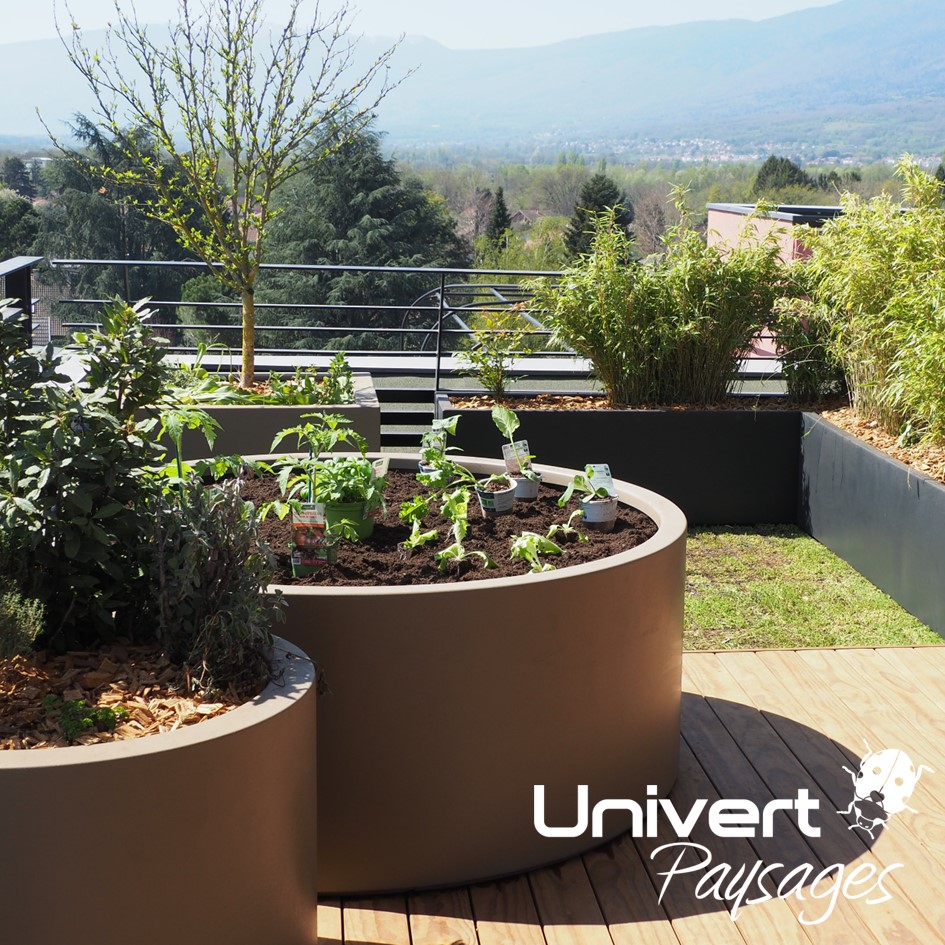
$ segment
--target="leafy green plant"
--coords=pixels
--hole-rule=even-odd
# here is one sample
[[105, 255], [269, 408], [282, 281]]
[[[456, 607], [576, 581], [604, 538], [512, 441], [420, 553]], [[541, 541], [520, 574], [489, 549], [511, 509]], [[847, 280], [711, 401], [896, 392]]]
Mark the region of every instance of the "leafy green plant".
[[29, 653], [45, 627], [45, 611], [42, 602], [35, 598], [26, 597], [19, 589], [10, 584], [0, 575], [0, 659]]
[[[447, 456], [447, 436], [455, 433], [459, 417], [456, 415], [445, 420], [435, 421], [433, 427], [422, 439], [421, 458], [424, 470], [417, 475], [417, 480], [429, 490], [426, 495], [418, 495], [400, 505], [399, 517], [411, 525], [411, 535], [401, 545], [408, 552], [440, 538], [437, 529], [423, 528], [423, 522], [435, 502], [439, 502], [440, 512], [450, 524], [449, 533], [453, 538], [452, 544], [433, 555], [442, 571], [451, 566], [458, 567], [470, 557], [479, 557], [486, 568], [496, 567], [494, 562], [486, 553], [464, 549], [463, 542], [468, 532], [468, 514], [472, 491], [478, 486], [478, 479], [468, 468]], [[492, 479], [505, 478], [495, 475]]]
[[509, 408], [502, 405], [497, 404], [492, 407], [492, 419], [499, 431], [507, 438], [511, 450], [514, 456], [520, 475], [533, 481], [538, 481], [540, 477], [531, 467], [531, 461], [535, 458], [533, 454], [527, 454], [521, 453], [514, 439], [514, 433], [520, 426], [520, 422], [516, 413]]
[[420, 462], [423, 467], [434, 467], [441, 464], [446, 458], [446, 453], [456, 448], [447, 446], [447, 437], [455, 434], [460, 414], [457, 414], [447, 418], [438, 418], [434, 419], [431, 429], [424, 432], [421, 438]]
[[483, 316], [479, 326], [473, 333], [474, 341], [472, 347], [459, 352], [459, 366], [462, 374], [475, 378], [495, 400], [501, 400], [505, 395], [512, 377], [511, 371], [516, 356], [529, 354], [531, 350], [527, 340], [530, 332], [523, 326], [520, 313], [514, 310], [498, 313], [488, 313]]
[[455, 542], [449, 546], [435, 553], [434, 557], [441, 571], [445, 571], [452, 567], [458, 570], [463, 562], [473, 557], [481, 559], [483, 568], [488, 569], [496, 568], [497, 564], [485, 551], [474, 549], [467, 549], [459, 542]]
[[[0, 523], [16, 534], [32, 564], [23, 592], [44, 604], [46, 623], [43, 641], [58, 647], [91, 645], [120, 631], [134, 639], [147, 630], [137, 615], [147, 596], [143, 588], [142, 553], [148, 542], [148, 522], [143, 507], [148, 495], [161, 489], [151, 471], [161, 455], [154, 442], [155, 418], [136, 420], [138, 410], [153, 405], [163, 389], [162, 348], [153, 342], [145, 323], [150, 312], [115, 302], [107, 307], [102, 330], [78, 334], [68, 351], [84, 365], [86, 375], [73, 386], [43, 382], [33, 385], [28, 393], [35, 401], [34, 413], [23, 417], [23, 425], [7, 443], [0, 461]], [[23, 351], [17, 357], [33, 357]]]
[[902, 186], [901, 202], [886, 194], [866, 201], [848, 193], [842, 197], [843, 213], [827, 222], [818, 230], [802, 228], [797, 235], [813, 252], [805, 267], [811, 301], [808, 314], [828, 327], [827, 344], [829, 355], [842, 365], [854, 409], [862, 417], [877, 421], [889, 434], [945, 440], [945, 387], [940, 380], [945, 359], [945, 260], [940, 249], [945, 242], [945, 212], [941, 209], [941, 183], [906, 157], [896, 167]]
[[580, 542], [588, 542], [587, 536], [578, 531], [573, 523], [576, 518], [579, 519], [583, 517], [583, 513], [581, 509], [575, 509], [571, 514], [566, 523], [554, 523], [550, 525], [546, 537], [553, 540], [559, 535], [565, 540], [569, 540], [574, 537]]
[[183, 494], [171, 490], [153, 496], [146, 506], [153, 527], [148, 577], [155, 596], [157, 636], [173, 659], [190, 664], [196, 685], [202, 689], [234, 687], [238, 692], [252, 692], [267, 675], [271, 623], [280, 613], [280, 596], [266, 594], [274, 574], [274, 557], [259, 538], [258, 519], [254, 506], [239, 497], [239, 480], [229, 480], [213, 487], [191, 478], [183, 483]]
[[510, 558], [520, 558], [529, 563], [532, 573], [539, 573], [554, 570], [554, 566], [541, 560], [541, 555], [561, 554], [563, 549], [550, 538], [531, 531], [525, 531], [512, 538]]
[[168, 400], [185, 405], [200, 404], [225, 404], [323, 406], [351, 404], [354, 400], [353, 372], [343, 352], [338, 352], [332, 360], [326, 373], [321, 376], [315, 367], [297, 367], [294, 374], [287, 377], [274, 373], [270, 374], [267, 382], [258, 388], [240, 388], [232, 378], [216, 374], [203, 367], [203, 362], [210, 347], [200, 344], [194, 363], [190, 365], [180, 365], [170, 374], [170, 389]]
[[86, 372], [80, 384], [89, 391], [108, 391], [109, 408], [119, 420], [130, 421], [137, 410], [154, 405], [161, 400], [168, 383], [169, 369], [165, 360], [167, 340], [155, 335], [146, 324], [156, 311], [146, 308], [146, 298], [132, 305], [116, 299], [104, 305], [100, 327], [90, 332], [75, 332], [72, 342], [63, 350], [66, 356], [75, 356]]
[[209, 448], [212, 449], [216, 436], [220, 429], [219, 423], [203, 410], [195, 407], [180, 405], [174, 405], [162, 410], [160, 416], [160, 434], [169, 438], [174, 446], [177, 480], [183, 480], [185, 473], [185, 465], [182, 458], [182, 438], [185, 429], [198, 430], [204, 434]]
[[29, 319], [25, 312], [11, 306], [11, 300], [0, 300], [0, 449], [4, 449], [21, 428], [29, 425], [41, 402], [42, 396], [41, 388], [45, 383], [66, 380], [59, 372], [60, 360], [53, 358], [52, 347], [48, 347], [44, 355], [35, 355], [30, 352]]
[[604, 486], [595, 486], [592, 480], [593, 470], [592, 466], [587, 466], [584, 472], [576, 472], [557, 501], [560, 508], [566, 506], [576, 491], [587, 499], [606, 498], [611, 495]]
[[683, 403], [706, 404], [721, 400], [727, 393], [740, 360], [767, 319], [776, 299], [793, 291], [779, 260], [779, 247], [774, 233], [761, 238], [752, 231], [738, 246], [708, 245], [686, 210], [683, 191], [675, 191], [681, 222], [666, 236], [664, 253], [640, 263], [632, 261], [633, 244], [611, 210], [596, 216], [591, 253], [564, 272], [558, 284], [532, 283], [536, 307], [542, 309], [553, 333], [553, 341], [589, 359], [614, 404]]
[[[323, 453], [329, 453], [340, 444], [351, 444], [363, 455], [366, 449], [366, 440], [354, 430], [349, 428], [351, 420], [341, 415], [316, 413], [302, 415], [303, 423], [283, 430], [276, 434], [272, 444], [273, 451], [288, 437], [295, 436], [300, 450], [305, 446], [307, 455], [302, 457], [282, 457], [268, 464], [262, 464], [262, 468], [276, 475], [283, 498], [281, 502], [268, 503], [261, 511], [264, 516], [272, 509], [283, 519], [292, 506], [300, 501], [315, 502], [319, 476], [333, 460], [321, 459]], [[364, 477], [360, 467], [338, 466], [337, 470], [353, 473], [352, 490], [357, 483], [363, 483]], [[369, 487], [371, 501], [376, 501], [379, 492]], [[337, 476], [334, 481], [334, 488], [342, 488]], [[378, 479], [379, 491], [383, 491], [384, 483]]]
[[47, 715], [56, 721], [64, 737], [70, 742], [74, 742], [85, 733], [93, 731], [114, 731], [118, 721], [128, 717], [128, 710], [120, 706], [91, 706], [84, 700], [76, 700], [64, 701], [53, 693], [43, 698], [43, 707]]
[[845, 388], [842, 370], [829, 350], [829, 324], [825, 319], [798, 304], [794, 299], [784, 299], [784, 305], [777, 306], [769, 325], [776, 337], [776, 351], [782, 365], [789, 399], [797, 403], [816, 403], [829, 395], [842, 392]]

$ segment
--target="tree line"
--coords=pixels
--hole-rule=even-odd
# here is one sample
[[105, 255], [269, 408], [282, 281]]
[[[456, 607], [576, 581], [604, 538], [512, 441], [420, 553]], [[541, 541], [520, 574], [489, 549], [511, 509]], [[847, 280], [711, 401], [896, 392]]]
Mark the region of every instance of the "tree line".
[[[770, 200], [795, 203], [836, 203], [842, 189], [869, 195], [892, 185], [883, 168], [807, 170], [788, 158], [772, 156], [759, 165], [703, 165], [677, 168], [584, 163], [578, 155], [562, 155], [554, 165], [422, 169], [404, 165], [384, 153], [382, 134], [371, 125], [276, 193], [277, 211], [268, 240], [268, 261], [279, 264], [558, 270], [588, 250], [594, 215], [615, 207], [619, 224], [632, 236], [638, 258], [660, 251], [662, 237], [677, 220], [668, 192], [675, 183], [689, 184], [689, 205], [701, 210], [707, 202]], [[90, 119], [77, 115], [72, 128], [84, 161], [63, 154], [31, 167], [19, 157], [6, 157], [0, 172], [0, 257], [24, 254], [69, 258], [180, 260], [196, 258], [182, 246], [172, 228], [145, 215], [139, 208], [148, 196], [136, 185], [120, 183], [129, 156]], [[404, 312], [432, 286], [423, 274], [391, 273], [308, 274], [279, 270], [262, 274], [257, 299], [263, 306], [257, 315], [261, 347], [411, 347], [410, 339], [397, 333], [370, 338], [368, 330], [422, 327], [427, 315], [409, 320]], [[129, 292], [184, 303], [166, 316], [183, 326], [175, 341], [234, 344], [233, 333], [185, 326], [235, 324], [236, 293], [204, 270], [129, 267]], [[69, 293], [105, 298], [125, 292], [125, 273], [116, 269], [92, 268], [76, 273], [54, 273], [57, 280], [67, 279]], [[344, 321], [330, 305], [366, 306], [341, 332], [321, 331]], [[293, 334], [264, 331], [274, 324], [307, 329]], [[267, 308], [279, 305], [327, 306], [319, 309]]]

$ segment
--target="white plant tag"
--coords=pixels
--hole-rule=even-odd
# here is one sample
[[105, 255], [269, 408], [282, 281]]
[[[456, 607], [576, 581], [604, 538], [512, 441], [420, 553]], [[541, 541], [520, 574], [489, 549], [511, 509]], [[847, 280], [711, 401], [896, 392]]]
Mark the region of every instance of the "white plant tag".
[[372, 461], [374, 479], [375, 478], [382, 478], [388, 474], [390, 459], [389, 457], [383, 457]]
[[530, 456], [527, 440], [520, 440], [502, 446], [502, 453], [508, 474], [517, 475], [521, 472], [521, 461]]
[[592, 464], [587, 467], [590, 471], [590, 483], [596, 488], [605, 488], [609, 496], [616, 496], [616, 492], [610, 470], [608, 464]]

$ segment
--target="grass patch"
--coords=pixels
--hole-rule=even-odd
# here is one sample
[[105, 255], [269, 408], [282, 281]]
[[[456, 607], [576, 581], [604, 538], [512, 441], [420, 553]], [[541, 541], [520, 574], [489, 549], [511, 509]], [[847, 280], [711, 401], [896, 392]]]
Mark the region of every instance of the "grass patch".
[[692, 650], [942, 644], [941, 638], [824, 546], [793, 526], [765, 526], [693, 528], [689, 532], [684, 647]]

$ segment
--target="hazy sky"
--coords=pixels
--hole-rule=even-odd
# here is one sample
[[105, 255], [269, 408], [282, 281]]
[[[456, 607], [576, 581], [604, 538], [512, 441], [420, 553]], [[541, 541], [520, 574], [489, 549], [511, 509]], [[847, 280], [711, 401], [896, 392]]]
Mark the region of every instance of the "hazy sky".
[[[634, 0], [591, 0], [581, 3], [574, 0], [384, 0], [351, 0], [349, 8], [359, 13], [354, 21], [355, 32], [375, 35], [422, 34], [453, 48], [513, 47], [545, 44], [568, 38], [651, 25], [663, 25], [695, 20], [735, 18], [764, 19], [807, 7], [826, 5], [836, 0]], [[53, 21], [53, 0], [0, 0], [0, 44], [55, 36]], [[114, 7], [112, 0], [71, 0], [69, 6], [82, 29], [104, 28]], [[166, 23], [171, 11], [176, 9], [176, 0], [134, 0], [142, 21]], [[271, 19], [278, 20], [288, 5], [287, 0], [263, 0]], [[334, 10], [342, 0], [322, 0], [322, 9]], [[62, 22], [68, 21], [62, 0], [56, 0]], [[310, 8], [315, 0], [304, 0]]]

